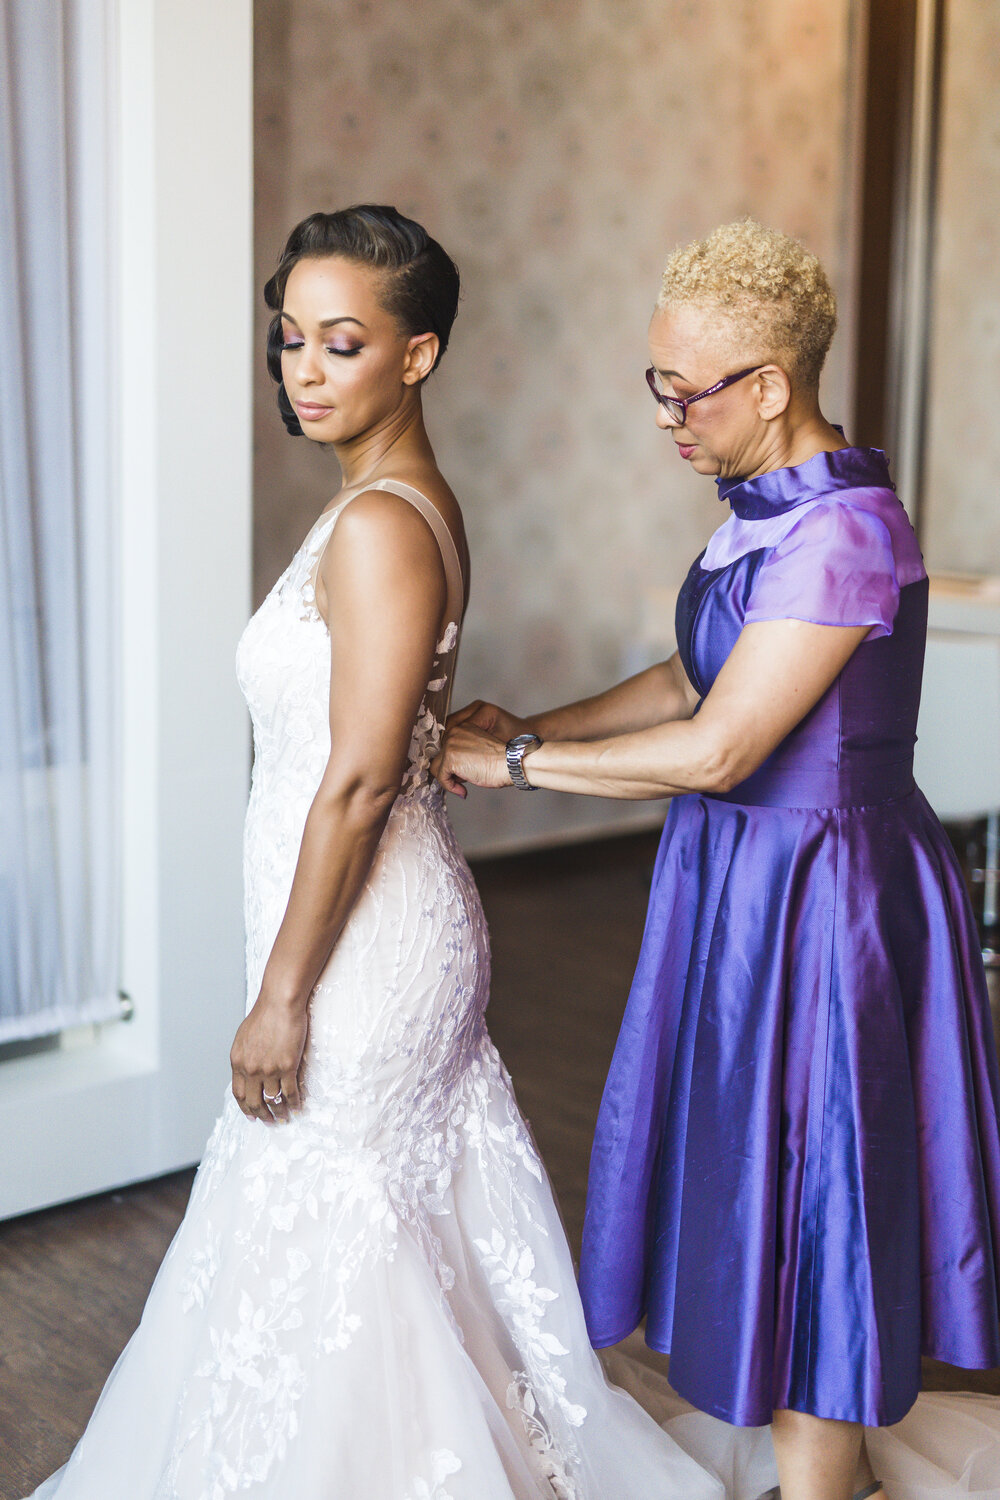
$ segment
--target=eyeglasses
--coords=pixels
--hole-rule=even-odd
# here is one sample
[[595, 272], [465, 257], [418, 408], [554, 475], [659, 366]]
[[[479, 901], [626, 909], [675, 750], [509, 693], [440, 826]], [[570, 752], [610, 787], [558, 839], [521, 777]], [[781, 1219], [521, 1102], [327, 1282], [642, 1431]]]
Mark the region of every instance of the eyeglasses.
[[758, 366], [747, 368], [728, 376], [703, 391], [684, 399], [664, 393], [659, 386], [659, 375], [653, 366], [646, 370], [646, 380], [653, 395], [666, 412], [671, 425], [684, 426], [687, 409], [691, 404], [715, 393], [764, 367]]

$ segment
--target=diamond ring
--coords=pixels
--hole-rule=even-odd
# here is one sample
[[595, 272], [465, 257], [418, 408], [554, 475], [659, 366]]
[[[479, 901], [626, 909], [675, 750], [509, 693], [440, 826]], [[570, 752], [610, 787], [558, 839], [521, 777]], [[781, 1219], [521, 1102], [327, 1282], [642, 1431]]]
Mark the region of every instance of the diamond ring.
[[269, 1104], [275, 1104], [281, 1102], [283, 1096], [280, 1089], [274, 1096], [270, 1096], [265, 1092], [262, 1091], [263, 1100]]

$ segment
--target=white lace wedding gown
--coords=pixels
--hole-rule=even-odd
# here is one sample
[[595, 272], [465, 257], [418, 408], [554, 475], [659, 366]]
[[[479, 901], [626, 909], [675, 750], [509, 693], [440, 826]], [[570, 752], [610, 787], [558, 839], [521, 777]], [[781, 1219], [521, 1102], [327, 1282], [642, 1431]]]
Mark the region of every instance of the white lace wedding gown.
[[[438, 744], [458, 643], [463, 587], [451, 535], [429, 501], [404, 485], [380, 485], [419, 507], [439, 538], [449, 577], [449, 621], [412, 737], [409, 768], [360, 897], [312, 995], [303, 1110], [291, 1122], [270, 1128], [246, 1119], [228, 1095], [195, 1182], [188, 1210], [154, 1283], [139, 1328], [124, 1351], [68, 1464], [35, 1492], [37, 1500], [228, 1500], [233, 1495], [288, 1500], [719, 1500], [750, 1500], [776, 1481], [767, 1432], [739, 1432], [687, 1408], [662, 1380], [618, 1352], [611, 1368], [670, 1428], [669, 1434], [607, 1380], [587, 1338], [569, 1251], [546, 1174], [484, 1023], [489, 984], [488, 940], [478, 894], [427, 769]], [[241, 638], [237, 671], [254, 720], [255, 764], [245, 835], [248, 998], [251, 1004], [286, 905], [306, 815], [328, 758], [329, 640], [313, 598], [314, 566], [343, 506], [323, 514]], [[921, 1500], [942, 1489], [896, 1488], [891, 1500]], [[1000, 1498], [1000, 1491], [967, 1484], [964, 1493]]]

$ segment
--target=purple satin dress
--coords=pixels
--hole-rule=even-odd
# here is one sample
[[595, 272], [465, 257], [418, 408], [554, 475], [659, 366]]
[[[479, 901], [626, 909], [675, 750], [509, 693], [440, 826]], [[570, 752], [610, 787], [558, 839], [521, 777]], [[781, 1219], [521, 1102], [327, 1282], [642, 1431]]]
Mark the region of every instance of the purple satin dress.
[[968, 1368], [1000, 1365], [1000, 1084], [978, 939], [966, 891], [948, 840], [911, 776], [929, 588], [916, 542], [880, 452], [850, 448], [750, 480], [718, 482], [733, 512], [691, 569], [677, 604], [678, 649], [691, 682], [706, 695], [745, 623], [786, 617], [871, 630], [826, 695], [755, 773], [728, 794], [689, 794], [673, 799], [659, 850], [641, 953], [602, 1103], [592, 1155], [580, 1283], [593, 1344], [614, 1344], [646, 1317], [647, 1343], [670, 1355], [670, 1381], [694, 1406], [738, 1425], [763, 1425], [778, 1407], [878, 1426], [902, 1419], [919, 1390], [921, 1352]]

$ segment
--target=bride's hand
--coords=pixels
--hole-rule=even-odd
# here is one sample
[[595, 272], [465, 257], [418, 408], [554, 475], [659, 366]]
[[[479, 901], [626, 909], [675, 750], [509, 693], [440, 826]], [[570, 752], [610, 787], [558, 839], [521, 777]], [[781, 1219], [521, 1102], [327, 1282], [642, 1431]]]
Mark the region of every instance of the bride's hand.
[[502, 788], [512, 786], [505, 757], [506, 741], [476, 726], [471, 719], [457, 723], [449, 720], [451, 727], [446, 730], [440, 752], [431, 765], [431, 771], [444, 788], [462, 797], [466, 796], [465, 783], [470, 782], [475, 785], [488, 788]]
[[263, 991], [237, 1031], [231, 1050], [232, 1092], [243, 1113], [250, 1119], [258, 1119], [267, 1124], [285, 1120], [302, 1105], [298, 1076], [308, 1032], [308, 1010], [304, 1007], [292, 1007], [266, 998]]

